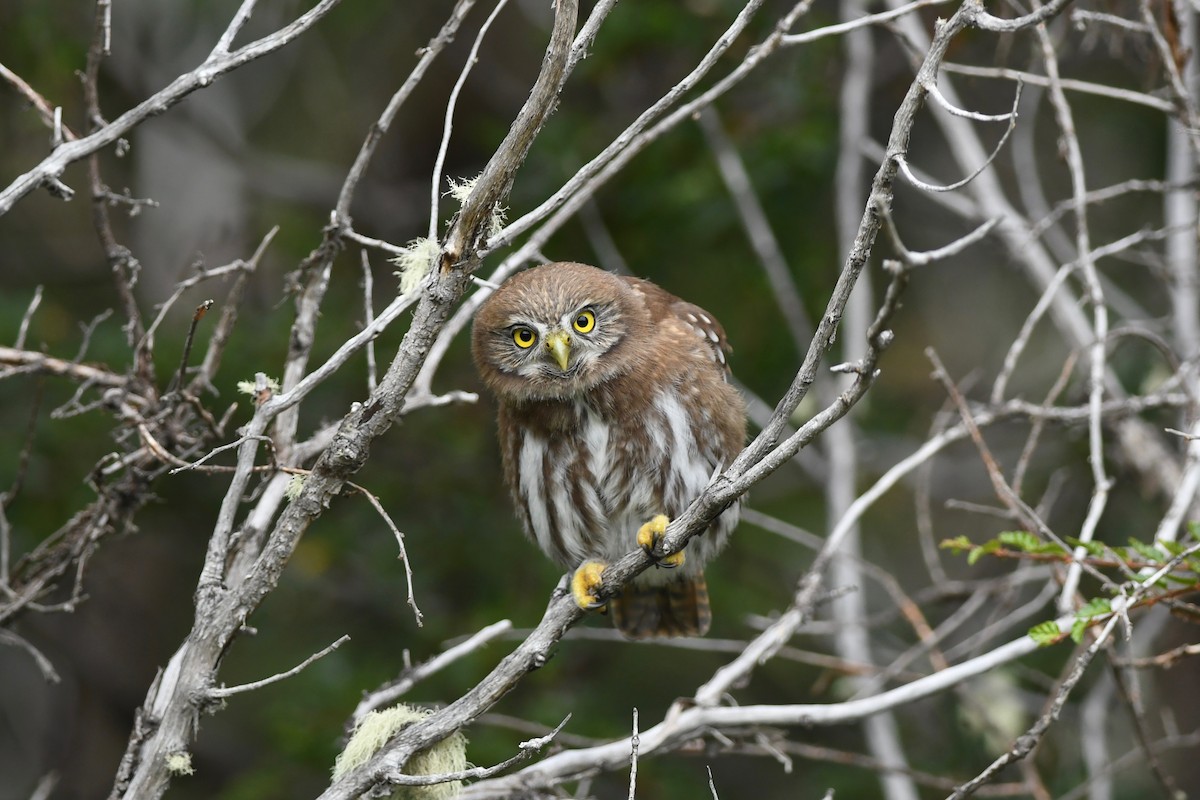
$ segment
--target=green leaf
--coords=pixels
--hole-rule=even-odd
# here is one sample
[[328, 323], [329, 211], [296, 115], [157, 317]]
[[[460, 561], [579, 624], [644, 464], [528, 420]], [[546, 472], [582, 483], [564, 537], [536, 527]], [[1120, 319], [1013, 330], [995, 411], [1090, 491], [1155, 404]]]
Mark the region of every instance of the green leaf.
[[1186, 551], [1187, 547], [1179, 542], [1162, 540], [1158, 542], [1157, 545], [1166, 551], [1172, 558], [1177, 557]]
[[1054, 644], [1061, 640], [1062, 636], [1057, 623], [1052, 620], [1037, 624], [1029, 629], [1028, 634], [1035, 642], [1039, 647], [1043, 647]]
[[1145, 559], [1152, 563], [1159, 563], [1167, 559], [1163, 551], [1146, 543], [1131, 537], [1129, 540], [1130, 547]]
[[993, 539], [979, 546], [973, 547], [968, 556], [968, 564], [973, 565], [983, 556], [995, 552], [1001, 548], [1000, 541]]
[[1200, 540], [1200, 520], [1191, 520], [1186, 523], [1186, 525], [1189, 535], [1194, 539]]
[[946, 539], [939, 543], [939, 548], [953, 550], [956, 555], [972, 549], [974, 545], [964, 534], [951, 539]]
[[1103, 544], [1093, 541], [1086, 542], [1074, 537], [1065, 537], [1066, 541], [1073, 546], [1083, 548], [1087, 554], [1093, 557], [1100, 558], [1106, 554], [1106, 548]]
[[1075, 613], [1077, 619], [1088, 619], [1112, 613], [1111, 601], [1107, 598], [1097, 597], [1090, 600], [1078, 609]]
[[1043, 544], [1038, 538], [1028, 531], [1007, 531], [999, 534], [997, 538], [1000, 543], [1009, 547], [1025, 552], [1034, 552]]
[[1071, 629], [1071, 638], [1077, 643], [1081, 642], [1085, 630], [1092, 619], [1112, 613], [1111, 601], [1107, 598], [1097, 597], [1091, 599], [1077, 610]]

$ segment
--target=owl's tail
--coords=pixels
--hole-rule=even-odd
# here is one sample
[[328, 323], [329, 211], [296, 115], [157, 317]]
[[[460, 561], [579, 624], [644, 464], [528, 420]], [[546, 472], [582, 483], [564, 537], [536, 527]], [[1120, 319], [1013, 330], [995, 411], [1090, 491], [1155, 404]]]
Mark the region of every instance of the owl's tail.
[[707, 587], [703, 574], [691, 578], [680, 578], [661, 585], [629, 585], [610, 602], [614, 624], [621, 634], [630, 639], [662, 638], [692, 636], [702, 636], [709, 630], [711, 623], [711, 612]]

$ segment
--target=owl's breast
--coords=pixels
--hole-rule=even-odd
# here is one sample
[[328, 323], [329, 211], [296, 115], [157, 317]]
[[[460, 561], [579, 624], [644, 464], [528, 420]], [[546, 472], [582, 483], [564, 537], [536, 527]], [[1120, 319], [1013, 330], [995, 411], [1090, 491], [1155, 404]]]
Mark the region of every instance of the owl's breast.
[[[637, 528], [656, 514], [678, 515], [704, 488], [716, 468], [725, 460], [712, 440], [693, 426], [699, 417], [687, 407], [691, 396], [672, 387], [654, 394], [638, 414], [608, 413], [605, 405], [582, 401], [571, 406], [571, 424], [548, 427], [534, 423], [510, 426], [505, 462], [508, 481], [528, 533], [545, 553], [566, 568], [590, 558], [614, 560], [634, 547]], [[717, 535], [707, 537], [714, 546], [724, 539], [724, 525]], [[707, 559], [696, 559], [698, 568]]]

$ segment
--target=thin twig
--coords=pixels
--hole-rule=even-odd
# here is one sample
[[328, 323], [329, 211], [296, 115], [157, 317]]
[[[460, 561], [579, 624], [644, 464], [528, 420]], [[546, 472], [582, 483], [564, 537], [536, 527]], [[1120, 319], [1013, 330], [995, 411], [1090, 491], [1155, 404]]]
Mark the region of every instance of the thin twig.
[[442, 192], [442, 172], [453, 129], [453, 119], [459, 95], [469, 75], [478, 60], [478, 52], [492, 24], [506, 5], [507, 0], [497, 0], [495, 6], [478, 31], [468, 55], [448, 98], [444, 117], [442, 134], [432, 173], [430, 195], [430, 216], [428, 230], [428, 239], [434, 242], [438, 241], [439, 212], [439, 202]]
[[[0, 346], [0, 365], [6, 365], [22, 371], [40, 372], [69, 378], [96, 386], [119, 388], [125, 387], [128, 382], [126, 377], [112, 372], [105, 368], [51, 357], [43, 353]], [[7, 371], [0, 371], [0, 378], [7, 376]]]
[[404, 103], [421, 80], [434, 60], [454, 39], [459, 27], [476, 0], [458, 0], [448, 18], [436, 36], [418, 52], [420, 57], [416, 65], [397, 91], [392, 96], [380, 117], [371, 127], [344, 181], [332, 216], [336, 222], [348, 219], [351, 203], [359, 182], [365, 173], [380, 141], [389, 128]]
[[224, 55], [228, 53], [233, 41], [252, 15], [257, 0], [243, 0], [234, 16], [212, 51], [212, 55]]
[[[363, 281], [364, 326], [370, 326], [374, 319], [373, 296], [373, 275], [368, 254], [363, 249], [360, 259], [362, 269]], [[374, 392], [377, 386], [377, 370], [374, 341], [369, 341], [365, 347], [367, 367], [367, 389], [368, 393]]]
[[222, 75], [279, 49], [307, 31], [337, 6], [341, 0], [320, 0], [317, 4], [285, 26], [228, 54], [213, 54], [202, 65], [178, 77], [167, 86], [109, 123], [74, 141], [68, 142], [57, 148], [37, 165], [18, 177], [0, 193], [0, 215], [7, 213], [16, 202], [40, 186], [57, 181], [67, 166], [113, 144], [146, 119], [175, 105], [191, 93], [207, 86]]
[[[1103, 764], [1102, 773], [1093, 775], [1067, 792], [1059, 796], [1058, 800], [1079, 800], [1090, 795], [1090, 790], [1095, 788], [1097, 780], [1102, 777], [1108, 778], [1124, 769], [1142, 764], [1142, 755], [1138, 750], [1131, 750]], [[1152, 746], [1152, 750], [1157, 754], [1177, 749], [1189, 753], [1200, 747], [1200, 730], [1189, 734], [1168, 736], [1156, 741]]]
[[1106, 643], [1119, 618], [1114, 614], [1096, 636], [1091, 645], [1084, 650], [1076, 660], [1070, 673], [1062, 683], [1048, 709], [1025, 734], [1018, 738], [1011, 748], [974, 778], [958, 787], [948, 796], [947, 800], [962, 800], [972, 795], [981, 786], [987, 783], [1006, 766], [1027, 756], [1040, 741], [1049, 727], [1058, 717], [1071, 691], [1082, 677], [1088, 665], [1097, 653]]
[[0, 62], [0, 78], [6, 81], [11, 85], [35, 107], [44, 123], [54, 131], [57, 142], [65, 141], [73, 141], [78, 137], [71, 129], [61, 123], [61, 109], [55, 106], [18, 75]]
[[490, 767], [475, 767], [456, 772], [437, 775], [409, 775], [397, 772], [390, 773], [384, 779], [389, 783], [400, 786], [429, 786], [454, 781], [477, 780], [485, 779], [503, 772], [516, 764], [528, 759], [545, 749], [565, 726], [572, 717], [569, 713], [555, 728], [546, 735], [522, 742], [518, 745], [520, 752], [505, 761]]
[[638, 750], [640, 743], [638, 725], [638, 709], [635, 707], [633, 711], [632, 734], [630, 740], [630, 763], [629, 786], [627, 796], [628, 800], [635, 800], [636, 796], [636, 783], [638, 763]]
[[34, 294], [23, 316], [18, 330], [18, 334], [14, 345], [15, 349], [20, 350], [25, 347], [25, 341], [32, 318], [41, 302], [43, 294], [43, 285], [38, 285], [35, 290]]
[[[1172, 113], [1175, 109], [1171, 103], [1149, 94], [1076, 79], [1060, 79], [1060, 86], [1065, 90], [1120, 100], [1147, 107], [1161, 112]], [[948, 62], [942, 66], [945, 72], [967, 76], [1017, 81], [1036, 86], [1048, 86], [1050, 81], [1046, 76], [1008, 68], [972, 66]]]
[[1113, 656], [1113, 664], [1120, 667], [1128, 667], [1138, 669], [1171, 669], [1181, 658], [1200, 655], [1200, 644], [1184, 644], [1154, 656], [1139, 658], [1121, 657]]
[[[926, 348], [926, 355], [934, 366], [934, 376], [942, 385], [954, 403], [977, 449], [998, 499], [1013, 512], [1027, 529], [1057, 544], [1065, 551], [1071, 549], [1022, 498], [1017, 495], [1010, 484], [1006, 481], [995, 457], [986, 443], [967, 403], [951, 379], [940, 359], [932, 348]], [[1071, 558], [1071, 565], [1086, 571], [1107, 587], [1114, 588], [1113, 582], [1086, 562], [1084, 553], [1077, 552]], [[1087, 418], [1089, 422], [1094, 418], [1095, 408], [1090, 402], [1087, 408]]]
[[719, 800], [719, 798], [712, 773], [711, 766], [706, 765], [706, 769], [708, 777], [708, 784], [711, 796], [713, 800]]
[[[1057, 55], [1044, 24], [1039, 24], [1035, 29], [1050, 82], [1049, 95], [1062, 136], [1071, 183], [1076, 236], [1075, 243], [1080, 263], [1080, 269], [1092, 309], [1093, 338], [1087, 348], [1089, 372], [1089, 460], [1093, 482], [1093, 492], [1078, 537], [1084, 543], [1091, 542], [1107, 504], [1111, 482], [1105, 469], [1101, 409], [1104, 400], [1106, 363], [1105, 350], [1109, 328], [1107, 307], [1091, 248], [1086, 196], [1087, 192], [1082, 154], [1071, 110], [1060, 83]], [[1081, 565], [1073, 564], [1067, 570], [1059, 600], [1059, 610], [1065, 612], [1072, 606], [1082, 570]], [[1086, 550], [1081, 546], [1076, 549], [1075, 558], [1081, 557]]]
[[50, 683], [56, 684], [61, 682], [61, 677], [55, 669], [52, 662], [37, 648], [25, 638], [10, 630], [0, 628], [0, 645], [14, 646], [26, 651], [34, 661], [42, 675], [43, 679]]
[[393, 703], [418, 683], [468, 654], [480, 649], [493, 640], [503, 635], [513, 628], [510, 620], [502, 620], [486, 627], [427, 661], [407, 669], [399, 678], [365, 695], [356, 708], [352, 716], [349, 729], [353, 729], [369, 712]]
[[299, 664], [288, 670], [254, 682], [228, 687], [223, 686], [210, 688], [208, 692], [210, 697], [217, 699], [225, 698], [237, 694], [255, 690], [296, 675], [311, 664], [335, 650], [350, 639], [350, 635], [344, 635], [318, 652], [311, 655]]
[[1165, 798], [1180, 798], [1181, 794], [1172, 776], [1168, 774], [1153, 751], [1148, 724], [1140, 696], [1137, 690], [1136, 676], [1131, 671], [1127, 676], [1121, 666], [1117, 666], [1111, 648], [1108, 652], [1108, 659], [1114, 683], [1118, 693], [1133, 722], [1134, 738], [1148, 765], [1151, 773], [1159, 784]]
[[969, 233], [941, 247], [930, 251], [918, 252], [910, 251], [903, 243], [896, 228], [889, 209], [881, 209], [885, 229], [900, 258], [907, 266], [914, 267], [922, 266], [951, 257], [962, 252], [972, 245], [980, 241], [1001, 221], [998, 217], [988, 220]]
[[232, 442], [215, 447], [201, 458], [170, 470], [170, 474], [175, 474], [199, 467], [211, 458], [222, 452], [241, 447], [247, 440], [261, 441], [269, 446], [273, 445], [273, 439], [264, 435], [257, 435], [247, 434]]
[[353, 482], [347, 482], [348, 486], [352, 487], [364, 496], [389, 527], [396, 539], [399, 549], [399, 556], [404, 566], [408, 591], [407, 601], [413, 612], [417, 627], [423, 627], [423, 615], [416, 603], [414, 592], [414, 582], [412, 569], [408, 557], [403, 535], [384, 508], [378, 498], [372, 492]]
[[[1016, 126], [1017, 115], [1016, 110], [1020, 100], [1022, 83], [1018, 82], [1015, 93], [1012, 111], [1004, 117], [1008, 119], [1009, 123], [999, 141], [989, 156], [971, 173], [959, 181], [948, 185], [940, 186], [925, 182], [918, 178], [909, 167], [907, 159], [902, 153], [894, 156], [901, 172], [913, 185], [922, 190], [936, 193], [953, 191], [968, 185], [986, 170], [1000, 153]], [[949, 107], [949, 102], [943, 98], [943, 102]]]
[[210, 299], [204, 301], [197, 306], [193, 314], [185, 340], [181, 356], [179, 369], [173, 386], [182, 388], [186, 381], [186, 373], [195, 334], [197, 327], [212, 306], [214, 301]]

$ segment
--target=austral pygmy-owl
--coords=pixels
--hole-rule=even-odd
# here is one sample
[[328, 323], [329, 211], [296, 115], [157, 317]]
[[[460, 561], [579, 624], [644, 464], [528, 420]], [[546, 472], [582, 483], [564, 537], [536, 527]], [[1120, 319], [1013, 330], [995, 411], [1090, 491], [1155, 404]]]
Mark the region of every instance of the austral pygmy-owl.
[[[572, 589], [576, 603], [587, 609], [598, 605], [595, 593], [605, 566], [637, 545], [650, 550], [659, 542], [670, 519], [678, 515], [739, 452], [746, 437], [743, 399], [727, 381], [725, 332], [710, 314], [647, 281], [616, 275], [578, 263], [552, 263], [517, 274], [502, 285], [478, 310], [473, 331], [473, 353], [478, 370], [499, 404], [498, 425], [504, 473], [524, 528], [549, 557], [574, 573]], [[704, 635], [712, 618], [702, 567], [723, 547], [738, 518], [736, 503], [725, 511], [683, 551], [660, 560], [658, 567], [639, 574], [611, 603], [615, 626], [629, 638]]]

